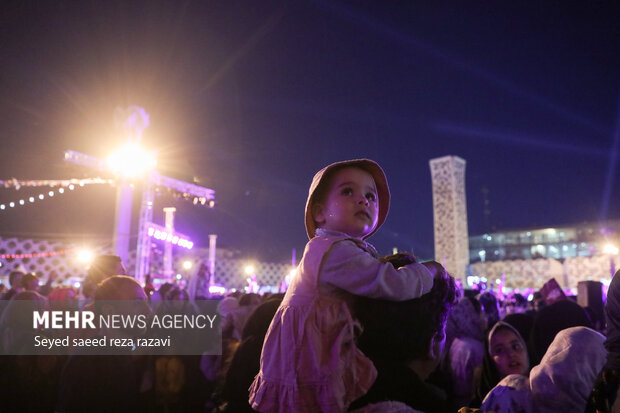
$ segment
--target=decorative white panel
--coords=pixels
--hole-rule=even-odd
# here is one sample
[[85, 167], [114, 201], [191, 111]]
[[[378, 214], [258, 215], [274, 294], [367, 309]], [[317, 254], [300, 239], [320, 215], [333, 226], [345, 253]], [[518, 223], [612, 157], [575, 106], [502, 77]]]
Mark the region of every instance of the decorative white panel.
[[[503, 274], [505, 278], [505, 286], [509, 288], [540, 288], [553, 277], [562, 286], [568, 288], [576, 288], [579, 281], [610, 279], [612, 267], [609, 256], [599, 255], [600, 256], [569, 258], [565, 259], [563, 263], [554, 259], [515, 260], [508, 261], [478, 262], [471, 265], [471, 271], [474, 276], [485, 277], [490, 281], [494, 283], [496, 279], [501, 279]], [[614, 269], [619, 269], [620, 257], [615, 257]]]
[[[0, 238], [0, 274], [7, 277], [10, 272], [21, 268], [27, 272], [33, 272], [47, 280], [47, 275], [54, 269], [58, 274], [58, 282], [74, 278], [83, 278], [86, 274], [86, 267], [77, 261], [75, 246], [70, 244], [37, 240], [10, 238]], [[111, 247], [100, 246], [94, 249], [94, 254], [111, 254]], [[15, 258], [7, 257], [15, 254]]]
[[431, 175], [432, 179], [434, 224], [435, 260], [441, 263], [455, 277], [463, 279], [466, 267], [469, 261], [468, 233], [465, 188], [465, 160], [455, 156], [447, 156], [430, 160]]
[[[76, 260], [75, 245], [57, 242], [26, 240], [11, 238], [6, 239], [0, 238], [0, 256], [6, 256], [0, 259], [0, 275], [7, 278], [9, 273], [21, 267], [28, 272], [35, 272], [45, 281], [49, 272], [55, 269], [59, 276], [57, 282], [62, 282], [73, 278], [82, 279], [86, 274], [87, 268]], [[241, 289], [247, 285], [244, 269], [249, 260], [230, 258], [217, 258], [214, 281], [229, 288]], [[291, 270], [291, 265], [287, 263], [277, 263], [253, 262], [259, 285], [277, 286]], [[174, 256], [173, 266], [177, 273], [187, 276], [193, 274], [182, 269], [182, 262], [193, 256], [194, 266], [194, 272], [200, 261], [207, 262], [208, 248], [201, 251], [196, 251], [194, 255], [178, 254]], [[125, 265], [129, 274], [134, 274], [136, 250], [129, 252], [129, 258]], [[151, 260], [151, 268], [163, 269], [162, 255], [154, 254]], [[94, 254], [114, 254], [111, 245], [94, 247]], [[42, 255], [35, 257], [22, 257], [28, 255]], [[23, 256], [13, 258], [6, 255]], [[223, 251], [221, 255], [230, 255]], [[57, 254], [48, 256], [45, 254]]]
[[[599, 256], [585, 257], [567, 258], [564, 263], [565, 265], [567, 277], [571, 286], [576, 287], [579, 281], [609, 279], [612, 277], [611, 270], [612, 268], [611, 257], [606, 255], [597, 255]], [[616, 255], [614, 266], [616, 270], [620, 268], [618, 265], [620, 261]]]

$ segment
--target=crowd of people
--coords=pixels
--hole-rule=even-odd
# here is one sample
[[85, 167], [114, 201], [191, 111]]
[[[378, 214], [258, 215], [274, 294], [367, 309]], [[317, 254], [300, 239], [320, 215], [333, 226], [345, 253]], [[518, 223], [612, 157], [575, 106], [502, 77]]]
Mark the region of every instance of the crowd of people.
[[201, 267], [187, 290], [169, 282], [156, 289], [149, 281], [143, 286], [127, 275], [118, 256], [100, 256], [91, 266], [79, 292], [71, 287], [54, 287], [53, 273], [43, 286], [35, 276], [14, 271], [10, 275], [10, 289], [3, 294], [0, 322], [2, 355], [28, 338], [14, 328], [23, 316], [16, 303], [29, 300], [35, 308], [66, 308], [81, 298], [80, 307], [102, 311], [107, 300], [132, 300], [144, 304], [142, 310], [156, 314], [175, 311], [198, 300], [216, 299], [221, 323], [221, 354], [210, 354], [205, 343], [205, 354], [121, 355], [91, 356], [74, 352], [68, 355], [4, 355], [0, 357], [0, 411], [13, 412], [346, 412], [546, 412], [620, 412], [616, 398], [620, 385], [620, 277], [617, 273], [610, 284], [604, 317], [578, 305], [573, 296], [536, 294], [532, 302], [517, 294], [501, 298], [492, 291], [464, 290], [437, 261], [419, 262], [412, 254], [400, 253], [381, 258], [366, 239], [376, 232], [388, 214], [390, 195], [385, 174], [377, 163], [364, 159], [334, 163], [319, 171], [311, 183], [304, 216], [309, 242], [286, 294], [263, 295], [236, 292], [220, 297], [209, 296], [205, 267]]

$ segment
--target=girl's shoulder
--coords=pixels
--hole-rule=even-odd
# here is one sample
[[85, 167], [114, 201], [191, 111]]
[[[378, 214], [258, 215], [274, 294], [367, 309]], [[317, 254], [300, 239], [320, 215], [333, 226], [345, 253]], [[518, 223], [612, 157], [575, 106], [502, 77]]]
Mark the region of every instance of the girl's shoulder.
[[359, 248], [372, 253], [376, 252], [374, 247], [366, 241], [344, 235], [332, 235], [330, 236], [316, 236], [309, 241], [306, 247], [306, 252], [309, 250], [321, 250], [325, 252], [331, 248], [335, 244], [354, 245]]

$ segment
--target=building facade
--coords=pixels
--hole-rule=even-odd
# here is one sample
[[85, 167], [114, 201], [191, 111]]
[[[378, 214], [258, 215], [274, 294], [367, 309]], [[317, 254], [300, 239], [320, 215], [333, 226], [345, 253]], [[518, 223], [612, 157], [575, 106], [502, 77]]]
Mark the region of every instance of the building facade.
[[558, 260], [580, 257], [590, 257], [607, 254], [614, 254], [614, 248], [620, 247], [620, 221], [610, 221], [602, 225], [598, 223], [585, 223], [568, 226], [537, 228], [493, 232], [469, 237], [469, 257], [471, 263], [500, 261], [522, 259], [552, 258]]

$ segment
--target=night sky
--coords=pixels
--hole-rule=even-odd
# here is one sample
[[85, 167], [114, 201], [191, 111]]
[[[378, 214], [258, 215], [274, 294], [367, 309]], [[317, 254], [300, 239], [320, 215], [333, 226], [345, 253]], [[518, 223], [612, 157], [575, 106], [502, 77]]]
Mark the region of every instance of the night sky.
[[[0, 179], [50, 179], [92, 177], [98, 174], [62, 162], [63, 150], [71, 149], [103, 158], [124, 141], [114, 126], [114, 108], [141, 105], [151, 116], [141, 145], [158, 151], [158, 169], [163, 174], [215, 189], [218, 205], [213, 211], [163, 194], [157, 198], [155, 221], [163, 225], [163, 206], [177, 206], [177, 230], [192, 236], [200, 247], [208, 244], [207, 234], [218, 233], [218, 245], [239, 250], [244, 257], [286, 263], [295, 247], [299, 258], [306, 240], [302, 211], [313, 172], [334, 161], [366, 156], [379, 162], [386, 171], [392, 191], [392, 207], [385, 225], [370, 241], [384, 254], [396, 247], [430, 259], [433, 253], [433, 220], [429, 159], [452, 154], [467, 160], [466, 181], [469, 232], [473, 235], [495, 230], [568, 224], [620, 217], [617, 162], [620, 128], [620, 7], [609, 2], [492, 1], [446, 2], [380, 1], [27, 1], [4, 5], [0, 14]], [[0, 235], [88, 242], [111, 240], [114, 223], [115, 188], [108, 186], [92, 186], [26, 206], [0, 212]], [[0, 189], [0, 203], [15, 201], [43, 191]], [[490, 214], [485, 219], [483, 189], [487, 189]]]

